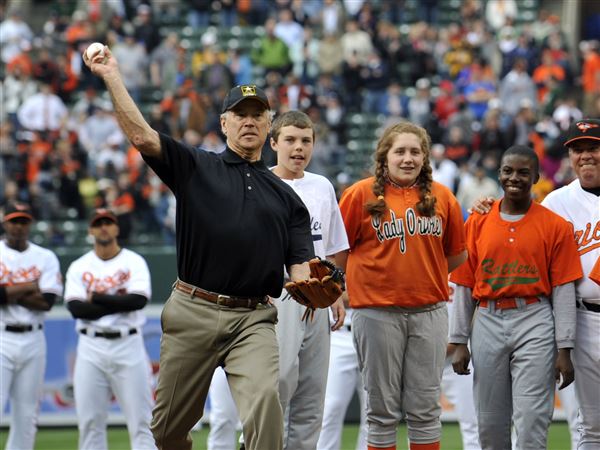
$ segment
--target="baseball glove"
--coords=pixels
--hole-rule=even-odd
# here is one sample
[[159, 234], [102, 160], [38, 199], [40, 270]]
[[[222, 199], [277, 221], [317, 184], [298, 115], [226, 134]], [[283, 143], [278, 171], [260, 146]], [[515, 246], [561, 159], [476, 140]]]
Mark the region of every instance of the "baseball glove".
[[332, 305], [341, 295], [345, 288], [344, 277], [344, 272], [329, 261], [317, 257], [309, 261], [310, 269], [310, 279], [286, 283], [284, 287], [293, 299], [307, 308], [301, 320], [313, 320], [314, 312], [317, 308], [326, 308]]

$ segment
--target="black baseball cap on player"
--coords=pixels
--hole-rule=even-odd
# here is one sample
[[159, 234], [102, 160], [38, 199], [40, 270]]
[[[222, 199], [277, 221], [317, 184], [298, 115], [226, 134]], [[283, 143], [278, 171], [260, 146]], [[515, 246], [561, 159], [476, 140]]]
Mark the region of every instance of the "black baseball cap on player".
[[223, 101], [222, 110], [223, 113], [231, 109], [244, 100], [249, 99], [254, 99], [260, 101], [269, 111], [271, 108], [266, 93], [260, 88], [255, 85], [238, 85], [231, 89]]
[[567, 139], [564, 145], [568, 146], [575, 141], [586, 139], [596, 140], [600, 141], [600, 119], [583, 119], [573, 123], [570, 127], [567, 133]]
[[4, 222], [19, 218], [24, 218], [33, 221], [33, 215], [30, 207], [26, 204], [18, 202], [13, 202], [7, 204], [4, 209], [3, 222]]
[[92, 228], [95, 223], [101, 219], [106, 219], [110, 220], [115, 223], [118, 223], [117, 218], [115, 214], [110, 210], [106, 208], [99, 208], [94, 210], [91, 216], [89, 224]]

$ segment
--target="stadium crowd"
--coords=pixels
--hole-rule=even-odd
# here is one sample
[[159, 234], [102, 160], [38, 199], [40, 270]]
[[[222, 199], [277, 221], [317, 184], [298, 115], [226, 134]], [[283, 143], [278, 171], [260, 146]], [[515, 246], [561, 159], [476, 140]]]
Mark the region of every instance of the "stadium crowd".
[[[127, 142], [114, 116], [104, 88], [82, 62], [81, 53], [92, 41], [107, 43], [119, 61], [125, 84], [155, 130], [165, 132], [193, 146], [218, 153], [224, 149], [219, 123], [220, 102], [233, 85], [256, 83], [265, 89], [274, 110], [281, 112], [296, 108], [306, 112], [317, 126], [316, 152], [309, 170], [328, 176], [339, 192], [370, 168], [352, 152], [371, 154], [378, 129], [404, 119], [425, 127], [433, 138], [432, 159], [435, 178], [452, 188], [464, 209], [480, 194], [500, 195], [495, 175], [502, 151], [515, 144], [531, 145], [541, 159], [542, 177], [534, 189], [537, 200], [574, 179], [562, 142], [570, 122], [585, 117], [600, 117], [600, 48], [596, 39], [581, 40], [576, 48], [569, 47], [558, 17], [541, 8], [533, 21], [518, 21], [518, 3], [513, 0], [465, 0], [456, 4], [459, 21], [441, 21], [438, 7], [444, 0], [421, 0], [413, 4], [404, 0], [237, 0], [53, 1], [51, 14], [39, 26], [13, 1], [2, 5], [0, 31], [2, 69], [0, 144], [0, 205], [17, 199], [32, 204], [37, 218], [51, 223], [65, 219], [84, 219], [91, 208], [106, 206], [118, 213], [123, 243], [138, 232], [160, 235], [167, 244], [174, 240], [174, 201], [172, 195]], [[362, 136], [349, 118], [375, 117], [372, 135]], [[237, 28], [248, 32], [235, 42], [219, 39], [219, 30]], [[60, 231], [51, 227], [50, 243], [61, 246]], [[275, 161], [273, 153], [262, 152], [269, 164]]]

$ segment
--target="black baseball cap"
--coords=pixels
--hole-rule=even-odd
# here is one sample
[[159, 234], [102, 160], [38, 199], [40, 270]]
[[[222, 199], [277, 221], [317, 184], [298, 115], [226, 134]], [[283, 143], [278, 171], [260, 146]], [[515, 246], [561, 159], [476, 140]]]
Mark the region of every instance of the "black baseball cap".
[[99, 219], [108, 219], [117, 224], [117, 218], [115, 214], [110, 210], [106, 208], [99, 208], [94, 210], [90, 218], [89, 226], [93, 226]]
[[222, 110], [223, 113], [231, 109], [245, 99], [254, 99], [260, 101], [269, 111], [271, 108], [266, 93], [260, 88], [255, 85], [238, 85], [231, 89], [223, 101]]
[[4, 213], [3, 220], [4, 222], [12, 220], [18, 218], [25, 218], [31, 221], [33, 220], [33, 215], [30, 208], [28, 204], [17, 202], [11, 202], [6, 205], [4, 209]]
[[589, 139], [596, 140], [600, 141], [600, 119], [583, 119], [573, 123], [570, 127], [567, 134], [567, 139], [564, 145], [567, 146], [575, 141], [585, 139]]

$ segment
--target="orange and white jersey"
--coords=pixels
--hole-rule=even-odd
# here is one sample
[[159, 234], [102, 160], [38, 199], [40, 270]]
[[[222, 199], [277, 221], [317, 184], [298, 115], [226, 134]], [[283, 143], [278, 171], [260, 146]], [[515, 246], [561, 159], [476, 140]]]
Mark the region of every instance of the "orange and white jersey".
[[[86, 300], [90, 292], [94, 292], [112, 295], [129, 294], [139, 294], [151, 299], [151, 286], [149, 270], [146, 262], [142, 256], [128, 249], [122, 249], [113, 259], [105, 260], [99, 258], [93, 250], [83, 255], [71, 264], [66, 274], [65, 301], [80, 300]], [[102, 329], [112, 329], [120, 327], [141, 327], [146, 321], [144, 313], [139, 310], [129, 312], [117, 313], [104, 316], [96, 320], [77, 319], [76, 330], [92, 326]]]
[[600, 285], [600, 259], [599, 257], [592, 269], [592, 270], [589, 275], [589, 278], [593, 281]]
[[495, 202], [490, 212], [484, 215], [476, 214], [470, 216], [466, 223], [468, 260], [451, 273], [450, 278], [454, 283], [473, 288], [473, 298], [477, 300], [491, 300], [510, 297], [550, 296], [554, 287], [577, 280], [582, 276], [581, 267], [569, 224], [563, 218], [534, 202], [522, 219], [515, 221], [505, 221], [500, 216], [500, 202]]
[[[37, 281], [41, 293], [51, 293], [61, 297], [63, 289], [63, 283], [57, 256], [50, 250], [29, 242], [26, 250], [21, 252], [15, 250], [7, 246], [3, 239], [0, 243], [0, 285], [8, 286]], [[33, 311], [19, 305], [2, 305], [0, 309], [0, 324], [29, 324], [34, 325], [43, 323], [45, 313], [41, 311]]]
[[577, 297], [585, 299], [600, 299], [600, 285], [594, 283], [590, 277], [592, 269], [600, 257], [600, 201], [598, 196], [584, 190], [581, 186], [579, 180], [574, 180], [570, 184], [552, 192], [543, 200], [542, 205], [559, 215], [571, 223], [584, 275], [576, 284]]
[[448, 274], [447, 257], [457, 255], [464, 251], [466, 246], [461, 208], [451, 191], [439, 183], [432, 182], [432, 195], [437, 198], [435, 215], [431, 217], [420, 216], [415, 205], [419, 202], [419, 189], [415, 187], [401, 189], [386, 185], [384, 194], [388, 211], [379, 219], [373, 219], [365, 209], [365, 204], [375, 199], [372, 189], [373, 177], [355, 183], [345, 191], [340, 201], [340, 205], [350, 245], [350, 252], [347, 265], [347, 286], [351, 308], [391, 306], [418, 307], [436, 303], [448, 299]]

